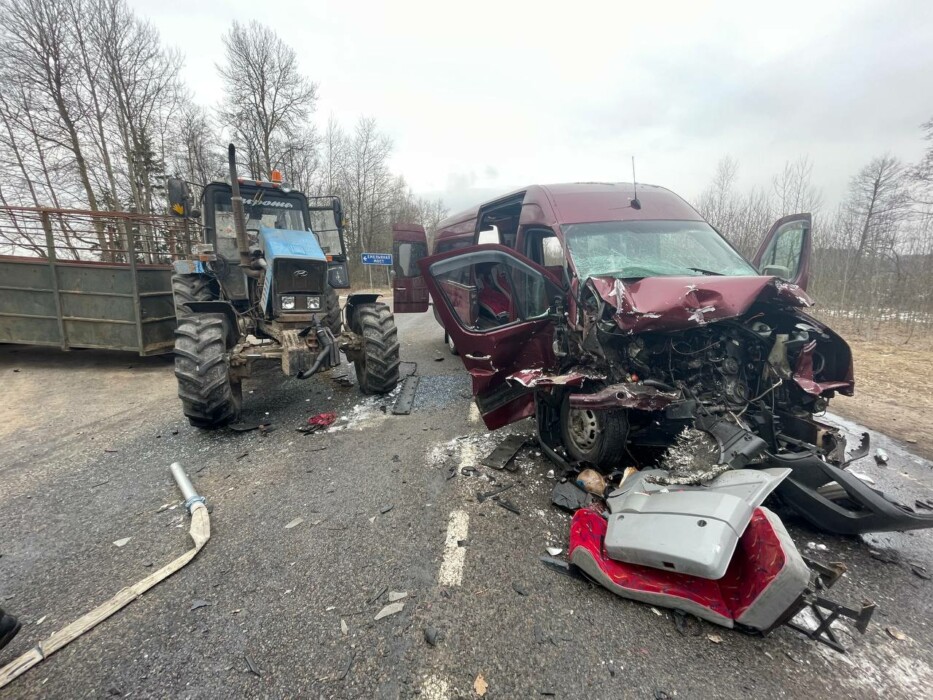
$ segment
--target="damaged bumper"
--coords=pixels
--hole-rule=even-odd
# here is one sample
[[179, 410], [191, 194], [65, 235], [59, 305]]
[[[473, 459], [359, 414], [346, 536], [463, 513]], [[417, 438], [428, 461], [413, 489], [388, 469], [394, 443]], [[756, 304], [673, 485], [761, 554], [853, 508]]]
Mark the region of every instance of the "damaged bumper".
[[871, 487], [851, 472], [827, 463], [813, 455], [803, 453], [787, 455], [766, 455], [767, 466], [789, 468], [792, 473], [778, 486], [777, 493], [781, 499], [812, 525], [827, 532], [844, 535], [856, 535], [871, 532], [903, 531], [933, 527], [933, 514], [920, 514], [907, 509]]

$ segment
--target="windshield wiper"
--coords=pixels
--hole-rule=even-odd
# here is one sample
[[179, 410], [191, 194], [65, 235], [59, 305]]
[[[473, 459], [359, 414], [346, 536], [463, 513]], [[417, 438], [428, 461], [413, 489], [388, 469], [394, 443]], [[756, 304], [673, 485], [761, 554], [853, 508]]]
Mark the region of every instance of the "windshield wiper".
[[698, 272], [705, 275], [718, 276], [724, 276], [724, 274], [720, 272], [712, 271], [700, 268], [693, 267], [689, 267], [685, 269]]

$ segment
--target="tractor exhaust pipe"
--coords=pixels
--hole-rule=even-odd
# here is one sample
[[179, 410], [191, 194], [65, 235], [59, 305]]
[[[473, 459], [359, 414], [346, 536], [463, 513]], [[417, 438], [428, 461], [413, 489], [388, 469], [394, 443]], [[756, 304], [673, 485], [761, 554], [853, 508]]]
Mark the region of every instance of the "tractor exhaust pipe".
[[259, 272], [253, 268], [246, 228], [245, 212], [239, 184], [236, 166], [236, 147], [231, 143], [228, 147], [229, 176], [231, 182], [232, 194], [231, 201], [233, 212], [236, 238], [240, 261], [239, 266], [245, 270], [247, 275], [253, 277], [258, 277]]
[[188, 564], [200, 551], [210, 539], [210, 517], [204, 498], [196, 492], [182, 465], [173, 462], [169, 469], [185, 499], [185, 506], [192, 518], [189, 533], [194, 547], [135, 584], [122, 589], [110, 599], [55, 633], [0, 669], [0, 689], [24, 673], [137, 599], [144, 593]]

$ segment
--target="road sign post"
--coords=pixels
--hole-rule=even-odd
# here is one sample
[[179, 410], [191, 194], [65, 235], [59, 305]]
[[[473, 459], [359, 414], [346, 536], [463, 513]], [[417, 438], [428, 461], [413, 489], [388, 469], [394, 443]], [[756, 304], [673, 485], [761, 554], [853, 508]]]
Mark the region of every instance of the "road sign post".
[[373, 266], [380, 266], [391, 267], [393, 263], [393, 255], [390, 253], [367, 253], [365, 252], [361, 254], [361, 261], [363, 265], [367, 266], [369, 273], [370, 289], [373, 285], [372, 270]]

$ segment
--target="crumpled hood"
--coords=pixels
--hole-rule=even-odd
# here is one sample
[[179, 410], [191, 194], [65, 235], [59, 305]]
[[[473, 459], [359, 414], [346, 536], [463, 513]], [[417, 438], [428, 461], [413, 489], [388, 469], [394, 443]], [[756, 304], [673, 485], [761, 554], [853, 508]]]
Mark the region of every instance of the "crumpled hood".
[[705, 276], [701, 277], [650, 277], [630, 282], [611, 277], [590, 277], [587, 282], [601, 298], [615, 309], [613, 317], [621, 329], [630, 333], [681, 330], [719, 320], [741, 316], [757, 301], [774, 301], [783, 306], [808, 307], [813, 303], [809, 296], [798, 286], [770, 276]]

